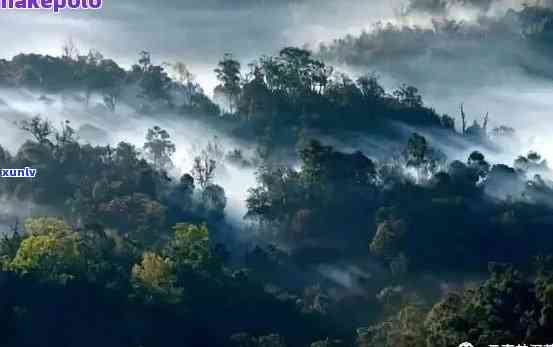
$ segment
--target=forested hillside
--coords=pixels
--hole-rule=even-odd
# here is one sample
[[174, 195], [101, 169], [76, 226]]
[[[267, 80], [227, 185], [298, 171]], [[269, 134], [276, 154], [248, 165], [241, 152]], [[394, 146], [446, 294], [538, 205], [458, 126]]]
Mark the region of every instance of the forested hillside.
[[[387, 346], [392, 347], [455, 346], [466, 340], [477, 346], [512, 343], [543, 344], [553, 342], [553, 186], [551, 169], [540, 152], [517, 153], [509, 163], [496, 161], [506, 144], [517, 146], [517, 131], [507, 125], [490, 126], [494, 114], [467, 115], [461, 99], [458, 115], [438, 114], [423, 98], [416, 87], [404, 84], [391, 91], [384, 88], [375, 72], [351, 77], [323, 60], [355, 41], [341, 41], [317, 54], [303, 48], [285, 47], [273, 56], [263, 56], [246, 65], [227, 53], [213, 69], [219, 83], [210, 98], [183, 63], [155, 64], [150, 53], [143, 51], [129, 70], [94, 50], [81, 56], [68, 41], [60, 57], [25, 53], [0, 62], [0, 114], [20, 133], [18, 146], [0, 140], [0, 168], [37, 168], [37, 178], [0, 178], [1, 215], [0, 266], [0, 346], [94, 346], [157, 347], [168, 346], [305, 347]], [[138, 123], [154, 124], [138, 137], [111, 144], [109, 133]], [[179, 138], [177, 129], [192, 127], [205, 142], [195, 152], [179, 145], [196, 140]], [[255, 171], [255, 181], [237, 183], [247, 196], [237, 196], [232, 178], [244, 176]], [[546, 16], [539, 8], [526, 7], [518, 16]], [[185, 169], [175, 156], [182, 151], [193, 159]], [[545, 40], [551, 23], [545, 19], [538, 38]], [[61, 108], [67, 118], [59, 125], [48, 116], [50, 111], [58, 120]], [[24, 96], [25, 101], [17, 103], [11, 95]], [[221, 139], [199, 129], [214, 130]], [[34, 109], [47, 110], [41, 114], [31, 114]]]

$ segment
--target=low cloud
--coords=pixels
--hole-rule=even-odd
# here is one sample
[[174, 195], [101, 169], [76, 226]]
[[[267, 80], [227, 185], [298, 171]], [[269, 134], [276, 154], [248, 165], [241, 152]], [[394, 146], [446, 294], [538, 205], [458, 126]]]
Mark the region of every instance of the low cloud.
[[436, 14], [441, 15], [446, 14], [453, 8], [458, 7], [462, 7], [485, 12], [489, 11], [493, 4], [502, 0], [410, 0], [407, 7], [408, 11], [428, 13], [436, 15]]
[[549, 159], [553, 159], [553, 148], [547, 143], [548, 135], [553, 129], [549, 120], [552, 107], [553, 47], [549, 39], [552, 11], [544, 7], [520, 13], [521, 7], [498, 14], [483, 15], [469, 20], [458, 20], [453, 16], [438, 18], [428, 17], [425, 25], [381, 24], [356, 36], [346, 36], [323, 46], [319, 52], [321, 57], [331, 63], [339, 64], [341, 68], [354, 74], [359, 74], [373, 71], [380, 75], [383, 83], [390, 89], [405, 83], [416, 86], [422, 94], [426, 103], [441, 113], [446, 113], [459, 119], [459, 104], [464, 103], [470, 118], [480, 120], [481, 116], [489, 111], [492, 127], [504, 124], [515, 127], [522, 138], [525, 148], [539, 151]]

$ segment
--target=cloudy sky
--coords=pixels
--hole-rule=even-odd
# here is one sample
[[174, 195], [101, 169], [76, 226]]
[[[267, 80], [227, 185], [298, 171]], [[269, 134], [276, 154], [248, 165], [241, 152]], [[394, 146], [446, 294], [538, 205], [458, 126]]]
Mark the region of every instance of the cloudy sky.
[[[103, 7], [100, 11], [66, 11], [57, 15], [44, 11], [0, 11], [1, 27], [10, 29], [0, 31], [0, 56], [7, 58], [21, 52], [37, 52], [59, 55], [62, 42], [71, 36], [83, 52], [94, 47], [127, 67], [136, 60], [137, 53], [143, 50], [151, 51], [156, 62], [181, 60], [191, 66], [202, 82], [210, 87], [214, 83], [211, 71], [218, 58], [229, 51], [246, 62], [262, 54], [272, 53], [286, 45], [308, 45], [315, 47], [322, 42], [370, 28], [377, 21], [401, 21], [408, 24], [420, 22], [421, 14], [443, 15], [448, 11], [458, 16], [467, 15], [465, 9], [484, 8], [488, 10], [499, 3], [507, 7], [521, 0], [283, 0], [104, 0]], [[455, 8], [464, 10], [455, 12]]]
[[[489, 112], [495, 125], [503, 123], [535, 131], [553, 131], [553, 122], [548, 121], [552, 97], [550, 80], [527, 74], [520, 67], [539, 64], [552, 71], [551, 59], [541, 59], [517, 43], [509, 45], [510, 39], [501, 35], [502, 27], [494, 24], [493, 18], [503, 16], [508, 8], [520, 8], [523, 0], [202, 0], [105, 0], [100, 11], [66, 11], [58, 15], [45, 11], [0, 11], [0, 21], [4, 29], [0, 31], [0, 57], [9, 58], [20, 52], [33, 52], [60, 55], [63, 41], [72, 38], [83, 53], [92, 48], [128, 67], [137, 60], [138, 51], [149, 50], [155, 63], [183, 61], [190, 67], [208, 94], [215, 84], [214, 66], [224, 53], [230, 52], [246, 63], [263, 54], [271, 54], [288, 45], [308, 45], [314, 48], [320, 44], [350, 34], [356, 36], [363, 30], [371, 30], [377, 22], [391, 22], [397, 25], [428, 26], [433, 19], [453, 19], [478, 23], [485, 16], [491, 29], [483, 32], [489, 39], [476, 39], [453, 36], [432, 36], [429, 42], [418, 42], [402, 32], [394, 38], [384, 37], [375, 49], [360, 53], [361, 62], [339, 67], [350, 72], [375, 71], [389, 82], [389, 87], [405, 82], [418, 86], [430, 105], [455, 116], [461, 101], [475, 116]], [[553, 0], [536, 0], [552, 5]]]
[[69, 37], [73, 37], [83, 51], [94, 48], [126, 65], [135, 61], [138, 52], [145, 49], [152, 52], [154, 60], [161, 61], [181, 60], [193, 67], [201, 80], [210, 79], [203, 74], [211, 69], [223, 53], [230, 52], [247, 61], [263, 53], [271, 53], [286, 45], [313, 44], [349, 33], [355, 33], [378, 20], [392, 18], [403, 0], [346, 0], [342, 1], [326, 0], [163, 0], [159, 1], [137, 0], [104, 0], [103, 9], [96, 12], [82, 12], [66, 11], [58, 16], [45, 11], [16, 12], [12, 11], [0, 12], [0, 20], [6, 30], [0, 31], [0, 57], [10, 57], [20, 52], [43, 52], [59, 56], [61, 43]]

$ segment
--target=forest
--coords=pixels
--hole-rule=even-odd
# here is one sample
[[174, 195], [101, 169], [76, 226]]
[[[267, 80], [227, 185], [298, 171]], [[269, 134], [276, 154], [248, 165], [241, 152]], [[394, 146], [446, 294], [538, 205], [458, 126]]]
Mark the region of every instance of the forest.
[[[0, 235], [0, 345], [9, 347], [60, 346], [100, 347], [225, 346], [245, 347], [444, 347], [470, 341], [474, 346], [553, 343], [553, 174], [542, 152], [517, 153], [511, 162], [498, 162], [496, 154], [507, 144], [517, 144], [517, 130], [507, 124], [490, 126], [494, 114], [470, 115], [459, 99], [459, 115], [440, 114], [425, 102], [417, 87], [406, 83], [388, 91], [377, 73], [347, 74], [325, 61], [347, 41], [316, 51], [290, 46], [246, 64], [226, 53], [212, 69], [218, 84], [210, 97], [184, 63], [156, 64], [150, 51], [141, 51], [129, 70], [94, 49], [82, 56], [68, 40], [59, 56], [24, 53], [0, 61], [0, 113], [11, 113], [7, 91], [21, 91], [47, 109], [59, 103], [73, 105], [70, 111], [98, 117], [101, 121], [132, 122], [130, 114], [149, 120], [147, 133], [139, 134], [141, 143], [132, 140], [110, 143], [97, 135], [100, 130], [74, 120], [54, 121], [47, 113], [14, 117], [13, 126], [25, 136], [15, 151], [0, 138], [0, 168], [36, 168], [37, 178], [0, 179], [0, 201], [19, 213], [1, 212]], [[201, 124], [219, 135], [201, 134], [207, 144], [191, 154], [191, 166], [183, 173], [175, 157], [181, 142], [169, 124]], [[244, 214], [233, 220], [233, 197], [221, 177], [254, 171], [255, 181], [243, 198]], [[539, 16], [545, 24], [531, 33], [542, 41], [553, 34], [553, 11], [529, 6], [509, 16]]]

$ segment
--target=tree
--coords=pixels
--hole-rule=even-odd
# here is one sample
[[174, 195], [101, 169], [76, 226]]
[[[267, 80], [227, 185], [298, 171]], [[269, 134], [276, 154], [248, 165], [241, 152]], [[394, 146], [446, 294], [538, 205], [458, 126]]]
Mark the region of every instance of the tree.
[[186, 65], [182, 62], [177, 62], [171, 65], [176, 75], [176, 80], [181, 86], [184, 93], [184, 105], [191, 106], [193, 98], [196, 93], [200, 92], [200, 87], [195, 81], [195, 77], [190, 71]]
[[227, 200], [224, 189], [218, 185], [208, 184], [203, 190], [201, 194], [202, 203], [205, 209], [207, 210], [208, 216], [216, 218], [222, 218], [224, 214], [224, 210], [227, 204]]
[[469, 156], [468, 161], [468, 166], [474, 170], [475, 170], [477, 175], [481, 178], [485, 178], [489, 172], [491, 167], [491, 166], [485, 159], [484, 155], [481, 153], [477, 151], [473, 151]]
[[71, 126], [69, 120], [65, 120], [65, 121], [61, 123], [60, 130], [56, 132], [55, 136], [56, 142], [56, 147], [58, 151], [64, 148], [65, 146], [76, 143], [75, 130]]
[[182, 210], [189, 210], [193, 205], [193, 196], [195, 189], [195, 185], [194, 178], [189, 174], [183, 174], [180, 179], [179, 182], [173, 190], [169, 195], [169, 200], [174, 206], [178, 206]]
[[445, 129], [449, 129], [450, 130], [455, 131], [455, 119], [452, 117], [448, 115], [444, 114], [441, 118], [441, 124]]
[[199, 156], [195, 157], [192, 171], [192, 175], [200, 187], [201, 189], [205, 189], [209, 185], [210, 185], [214, 177], [216, 166], [217, 168], [217, 163], [209, 154], [207, 150], [203, 150]]
[[357, 83], [364, 97], [365, 98], [373, 102], [381, 98], [385, 95], [385, 91], [383, 87], [379, 83], [379, 79], [378, 75], [374, 74], [370, 74], [364, 75], [358, 78]]
[[464, 111], [464, 105], [462, 104], [460, 105], [460, 109], [462, 124], [461, 133], [464, 137], [465, 136], [467, 128], [467, 124], [466, 115]]
[[139, 62], [138, 60], [139, 65], [141, 68], [142, 72], [147, 72], [151, 66], [151, 56], [150, 52], [146, 51], [141, 51], [139, 54]]
[[154, 245], [160, 241], [160, 232], [165, 222], [166, 208], [164, 205], [142, 193], [134, 193], [128, 196], [117, 196], [106, 202], [100, 204], [99, 209], [99, 217], [103, 223], [111, 227], [115, 228], [133, 242], [144, 247]]
[[60, 220], [49, 218], [33, 219], [27, 221], [26, 226], [31, 234], [22, 240], [18, 250], [10, 265], [12, 269], [19, 272], [36, 274], [45, 279], [63, 283], [76, 277], [83, 274], [84, 268], [84, 264], [81, 254], [81, 237], [76, 233], [66, 224]]
[[167, 74], [161, 66], [150, 65], [147, 69], [143, 74], [141, 79], [139, 83], [141, 90], [139, 96], [148, 99], [152, 101], [157, 101], [162, 100], [168, 103], [172, 102], [171, 100], [169, 92], [171, 85], [171, 81]]
[[170, 140], [170, 136], [167, 131], [157, 126], [156, 126], [148, 130], [146, 137], [146, 142], [143, 147], [147, 156], [153, 163], [154, 168], [159, 171], [171, 169], [172, 165], [172, 161], [171, 158], [176, 150], [174, 143]]
[[184, 62], [177, 62], [172, 65], [172, 66], [176, 73], [176, 81], [184, 85], [191, 84], [195, 81], [195, 77], [190, 71]]
[[19, 248], [24, 238], [20, 232], [15, 229], [12, 235], [3, 235], [0, 239], [0, 267], [2, 270], [9, 269], [9, 266], [12, 260], [16, 255]]
[[345, 343], [340, 340], [331, 340], [327, 338], [327, 339], [315, 342], [310, 345], [310, 347], [345, 347], [346, 345]]
[[189, 174], [185, 174], [181, 176], [179, 183], [179, 189], [180, 189], [188, 195], [192, 195], [193, 191], [194, 193], [195, 187], [194, 178]]
[[306, 313], [310, 313], [327, 314], [328, 309], [330, 302], [330, 298], [329, 296], [320, 285], [313, 285], [305, 288], [302, 297], [302, 312]]
[[433, 307], [427, 316], [425, 326], [428, 335], [426, 343], [430, 346], [443, 346], [456, 345], [461, 341], [470, 341], [476, 346], [495, 344], [507, 344], [513, 341], [529, 345], [551, 340], [553, 323], [553, 297], [552, 274], [550, 265], [545, 268], [538, 267], [538, 274], [532, 280], [508, 264], [494, 263], [489, 263], [490, 278], [476, 288], [466, 290], [460, 293], [451, 293]]
[[105, 105], [110, 111], [114, 112], [116, 108], [117, 103], [122, 91], [122, 88], [126, 75], [125, 71], [118, 66], [115, 62], [111, 60], [104, 59], [99, 62], [98, 68], [100, 76], [99, 77], [97, 88], [101, 91], [103, 100]]
[[194, 113], [204, 116], [204, 115], [211, 116], [220, 116], [221, 111], [218, 105], [216, 104], [207, 96], [200, 90], [198, 92], [193, 94], [188, 109]]
[[98, 66], [104, 58], [100, 52], [95, 50], [90, 50], [87, 56], [79, 56], [79, 69], [77, 72], [78, 78], [83, 81], [85, 89], [85, 104], [88, 108], [92, 94], [97, 87], [100, 74]]
[[79, 56], [79, 52], [73, 39], [71, 37], [66, 40], [62, 46], [62, 59], [66, 61], [71, 61], [75, 60]]
[[272, 334], [264, 336], [255, 337], [245, 333], [239, 333], [241, 334], [236, 334], [231, 337], [232, 346], [237, 347], [285, 347], [287, 346], [284, 340], [280, 335], [276, 334]]
[[376, 173], [374, 163], [361, 152], [358, 151], [351, 154], [347, 154], [336, 151], [333, 147], [322, 145], [318, 140], [312, 140], [299, 153], [303, 163], [301, 173], [306, 182], [315, 186], [322, 186], [322, 183], [328, 185], [332, 184], [337, 185], [369, 186], [372, 181]]
[[418, 166], [424, 163], [428, 158], [429, 150], [429, 146], [425, 138], [417, 133], [413, 133], [411, 137], [409, 138], [406, 149], [406, 153], [408, 164], [414, 166]]
[[392, 260], [398, 253], [401, 249], [406, 233], [406, 226], [404, 222], [400, 220], [394, 220], [392, 221], [386, 221], [378, 225], [377, 230], [369, 246], [370, 252], [377, 257], [387, 260]]
[[131, 282], [138, 298], [148, 304], [178, 304], [182, 299], [183, 289], [176, 286], [176, 280], [175, 265], [170, 259], [164, 258], [157, 254], [152, 252], [145, 252], [140, 263], [133, 266], [132, 271], [132, 277]]
[[359, 104], [359, 102], [363, 97], [362, 93], [356, 84], [345, 74], [339, 74], [337, 78], [332, 81], [327, 88], [326, 95], [325, 95], [333, 104], [338, 105], [342, 108], [346, 109], [351, 107], [353, 105]]
[[113, 163], [118, 167], [124, 172], [133, 172], [137, 167], [139, 162], [138, 157], [139, 153], [135, 146], [129, 143], [125, 142], [120, 142], [117, 146], [113, 158]]
[[[273, 169], [269, 168], [265, 168], [258, 173], [258, 179], [260, 186], [249, 190], [249, 194], [246, 201], [248, 209], [246, 217], [251, 218], [256, 218], [263, 221], [274, 222], [282, 222], [288, 220], [291, 212], [294, 213], [301, 207], [305, 199], [305, 190], [302, 184], [303, 179], [297, 171], [287, 168], [279, 168]], [[306, 183], [310, 184], [308, 180]]]
[[410, 303], [406, 305], [394, 316], [385, 319], [380, 323], [368, 328], [362, 328], [357, 330], [357, 341], [359, 347], [370, 347], [374, 346], [391, 347], [415, 347], [426, 346], [430, 347], [447, 346], [456, 346], [460, 344], [457, 340], [455, 344], [439, 345], [430, 345], [426, 343], [426, 332], [424, 328], [424, 319], [427, 311], [419, 305]]
[[111, 88], [106, 88], [103, 92], [102, 99], [103, 97], [104, 104], [110, 111], [115, 112], [119, 96], [120, 96], [121, 90], [120, 86], [114, 86]]
[[85, 63], [92, 66], [96, 66], [100, 64], [104, 59], [104, 56], [99, 51], [94, 49], [90, 49], [88, 53], [84, 58], [85, 58]]
[[240, 75], [241, 65], [238, 61], [233, 58], [232, 54], [227, 53], [219, 63], [217, 68], [214, 70], [220, 83], [216, 88], [216, 89], [220, 91], [226, 96], [229, 113], [233, 114], [234, 113], [240, 91], [240, 83], [241, 79]]
[[307, 180], [305, 181], [313, 184], [317, 184], [328, 175], [327, 171], [329, 167], [328, 162], [333, 153], [333, 148], [329, 146], [324, 146], [317, 140], [311, 140], [308, 145], [303, 148], [300, 152], [300, 157], [303, 163], [301, 174]]
[[51, 146], [52, 148], [53, 144], [49, 138], [56, 131], [48, 119], [43, 119], [39, 116], [35, 116], [29, 120], [24, 120], [19, 123], [19, 127], [23, 130], [29, 132], [36, 140], [40, 144]]
[[272, 106], [271, 99], [271, 94], [265, 82], [265, 76], [262, 67], [258, 64], [250, 64], [252, 71], [247, 75], [246, 80], [242, 88], [241, 94], [237, 108], [237, 112], [242, 116], [248, 120], [250, 120], [255, 116], [268, 112]]
[[193, 271], [203, 271], [212, 272], [222, 270], [222, 264], [219, 258], [212, 252], [211, 248], [209, 231], [206, 224], [196, 225], [183, 223], [179, 223], [173, 227], [175, 233], [172, 241], [171, 239], [163, 252], [174, 261], [180, 271], [185, 271], [189, 269]]
[[321, 62], [313, 59], [311, 52], [305, 49], [294, 47], [284, 47], [279, 53], [279, 63], [282, 68], [281, 71], [284, 75], [285, 83], [288, 94], [294, 98], [303, 96], [308, 92], [314, 92], [317, 88], [317, 83], [323, 89], [329, 81], [333, 69], [327, 70], [325, 65]]
[[495, 128], [494, 128], [491, 133], [495, 138], [499, 139], [503, 139], [514, 140], [516, 137], [516, 131], [514, 128], [503, 125], [500, 126]]
[[25, 229], [27, 233], [34, 236], [47, 235], [57, 235], [55, 234], [64, 235], [72, 233], [72, 228], [64, 221], [60, 219], [51, 217], [43, 217], [39, 218], [32, 218], [25, 221]]
[[546, 160], [542, 158], [540, 154], [534, 151], [530, 151], [526, 156], [520, 156], [516, 159], [514, 163], [514, 167], [519, 170], [526, 172], [536, 172], [540, 173], [548, 171], [548, 166]]
[[399, 102], [409, 108], [421, 108], [423, 105], [422, 97], [419, 93], [418, 88], [411, 86], [403, 85], [393, 92], [393, 94]]
[[325, 65], [322, 61], [314, 59], [311, 52], [302, 48], [292, 47], [285, 47], [279, 53], [278, 57], [263, 57], [260, 61], [260, 65], [263, 71], [269, 90], [288, 97], [295, 102], [300, 101], [301, 97], [309, 96], [314, 94], [323, 95], [333, 73], [333, 68]]

